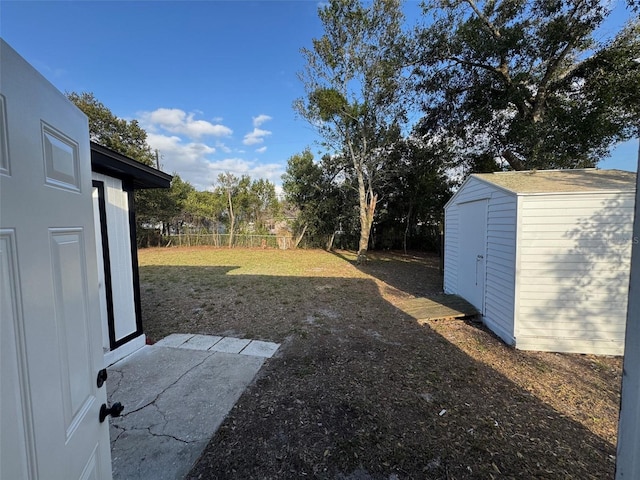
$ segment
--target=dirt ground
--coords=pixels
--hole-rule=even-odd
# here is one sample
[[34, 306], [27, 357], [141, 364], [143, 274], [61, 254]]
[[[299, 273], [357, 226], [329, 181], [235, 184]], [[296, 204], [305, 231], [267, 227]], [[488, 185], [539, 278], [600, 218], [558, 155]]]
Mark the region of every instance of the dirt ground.
[[441, 292], [438, 257], [415, 254], [373, 253], [366, 264], [358, 268], [352, 252], [202, 249], [201, 248], [142, 249], [139, 254], [144, 328], [149, 338], [156, 341], [170, 333], [200, 333], [266, 340], [283, 344], [275, 357], [267, 361], [256, 379], [239, 400], [190, 473], [190, 479], [404, 479], [613, 478], [621, 366], [621, 358], [516, 351], [474, 321], [434, 321], [422, 326], [395, 306], [404, 299]]

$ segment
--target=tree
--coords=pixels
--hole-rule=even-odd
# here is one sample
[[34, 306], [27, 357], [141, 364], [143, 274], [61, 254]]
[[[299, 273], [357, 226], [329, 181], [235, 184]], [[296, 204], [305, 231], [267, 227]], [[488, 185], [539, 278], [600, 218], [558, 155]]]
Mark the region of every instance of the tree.
[[[471, 171], [496, 170], [505, 164], [513, 170], [545, 168], [575, 168], [593, 166], [607, 153], [613, 144], [631, 138], [640, 123], [640, 66], [632, 60], [640, 56], [640, 24], [636, 18], [613, 38], [599, 40], [596, 31], [610, 14], [612, 3], [599, 0], [431, 0], [424, 7], [425, 16], [434, 20], [430, 25], [418, 30], [409, 56], [416, 66], [417, 88], [425, 115], [416, 130], [422, 135], [453, 147], [459, 162]], [[630, 5], [640, 6], [638, 0], [630, 0]]]
[[358, 195], [360, 224], [359, 259], [366, 253], [378, 198], [378, 178], [384, 174], [386, 159], [385, 148], [397, 138], [400, 123], [404, 120], [404, 111], [400, 98], [402, 77], [398, 62], [397, 48], [401, 38], [402, 15], [398, 0], [374, 0], [368, 8], [356, 0], [330, 0], [328, 4], [320, 8], [319, 13], [325, 32], [321, 39], [313, 39], [313, 50], [302, 49], [306, 62], [306, 69], [300, 76], [306, 90], [306, 98], [297, 100], [294, 108], [315, 127], [338, 158], [349, 162], [343, 169], [345, 175], [355, 175]]
[[71, 92], [65, 95], [81, 110], [87, 115], [89, 122], [89, 128], [91, 140], [146, 165], [155, 166], [155, 156], [149, 145], [146, 143], [147, 137], [146, 131], [140, 127], [139, 123], [135, 119], [129, 122], [114, 115], [106, 106], [96, 99], [93, 93], [86, 92], [80, 93]]
[[189, 218], [191, 222], [199, 231], [203, 230], [207, 231], [211, 230], [216, 233], [219, 233], [218, 225], [220, 217], [225, 210], [226, 201], [211, 191], [200, 191], [194, 190], [189, 192], [186, 200], [184, 206], [185, 213]]
[[195, 191], [194, 187], [188, 182], [182, 180], [178, 174], [174, 173], [170, 188], [168, 190], [160, 189], [150, 189], [145, 191], [144, 195], [140, 195], [136, 197], [136, 218], [138, 225], [151, 224], [151, 225], [162, 224], [162, 233], [167, 234], [171, 233], [171, 225], [175, 231], [179, 231], [180, 228], [185, 219], [184, 215], [186, 202], [191, 192]]
[[341, 221], [347, 217], [344, 211], [349, 209], [349, 204], [346, 200], [345, 189], [340, 187], [335, 181], [335, 177], [327, 164], [329, 157], [326, 157], [322, 163], [316, 165], [311, 150], [307, 149], [303, 152], [292, 156], [288, 161], [286, 172], [283, 176], [283, 190], [288, 201], [298, 209], [298, 215], [295, 226], [297, 233], [296, 246], [307, 232], [313, 238], [325, 238], [324, 244], [328, 250], [332, 247], [334, 235], [339, 228]]
[[444, 213], [443, 209], [451, 194], [451, 186], [446, 174], [447, 167], [437, 151], [415, 138], [407, 138], [397, 143], [390, 153], [390, 158], [395, 166], [390, 172], [383, 191], [384, 201], [381, 206], [381, 214], [376, 227], [384, 233], [383, 246], [389, 248], [398, 248], [400, 245], [406, 254], [410, 240], [414, 240], [414, 249], [418, 244], [423, 248], [439, 249], [439, 235]]
[[260, 233], [267, 233], [266, 221], [272, 219], [278, 214], [279, 206], [278, 200], [276, 194], [275, 185], [267, 180], [261, 179], [251, 182], [249, 193], [249, 200], [251, 211], [251, 217], [254, 223], [256, 231]]
[[229, 222], [229, 240], [228, 247], [232, 249], [233, 243], [233, 237], [235, 229], [234, 197], [237, 192], [240, 181], [240, 179], [234, 175], [228, 172], [219, 174], [218, 179], [218, 184], [215, 190], [226, 199]]

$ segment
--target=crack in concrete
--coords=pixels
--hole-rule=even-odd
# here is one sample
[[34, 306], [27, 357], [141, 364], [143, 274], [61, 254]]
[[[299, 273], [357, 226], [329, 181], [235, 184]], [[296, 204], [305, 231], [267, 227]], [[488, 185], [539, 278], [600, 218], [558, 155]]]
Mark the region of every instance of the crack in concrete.
[[161, 391], [149, 402], [135, 409], [122, 414], [121, 417], [125, 417], [134, 413], [138, 412], [151, 405], [155, 406], [155, 402], [159, 399], [160, 396], [168, 390], [175, 385], [185, 376], [194, 369], [201, 365], [216, 352], [212, 352], [205, 357], [198, 363], [192, 366], [183, 373], [177, 379], [167, 386]]
[[191, 440], [191, 441], [180, 438], [170, 434], [155, 432], [151, 429], [158, 427], [162, 430], [169, 423], [164, 412], [155, 404], [150, 404], [149, 407], [153, 407], [161, 415], [164, 422], [163, 424], [156, 424], [146, 427], [139, 427], [141, 428], [133, 427], [129, 428], [119, 425], [114, 424], [111, 426], [120, 431], [118, 434], [111, 442], [113, 446], [125, 432], [140, 431], [147, 431], [152, 437], [167, 437], [182, 443], [187, 444], [195, 443], [200, 440]]
[[147, 427], [146, 429], [152, 436], [157, 437], [165, 437], [170, 438], [177, 441], [185, 444], [189, 444], [197, 442], [197, 440], [190, 441], [179, 438], [169, 434], [161, 433], [156, 433], [152, 431], [151, 430], [152, 427]]
[[127, 429], [114, 424], [111, 424], [110, 426], [117, 430], [119, 430], [119, 432], [115, 438], [111, 439], [111, 444], [115, 444], [122, 435], [123, 434], [127, 431]]
[[[118, 374], [118, 377], [115, 385], [112, 390], [111, 395], [113, 395], [119, 390], [120, 386], [121, 383], [124, 376], [122, 372], [120, 370], [114, 369], [111, 371]], [[106, 382], [109, 382], [108, 378]]]

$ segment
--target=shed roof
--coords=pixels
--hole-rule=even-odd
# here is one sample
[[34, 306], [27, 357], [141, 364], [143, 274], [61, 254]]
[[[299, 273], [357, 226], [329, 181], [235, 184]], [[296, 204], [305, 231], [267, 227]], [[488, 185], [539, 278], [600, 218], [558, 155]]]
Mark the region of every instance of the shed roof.
[[94, 142], [90, 142], [92, 170], [98, 173], [102, 173], [120, 179], [130, 181], [135, 189], [164, 188], [169, 188], [173, 176], [152, 167], [148, 166]]
[[515, 193], [529, 194], [538, 193], [575, 192], [626, 191], [634, 191], [636, 184], [636, 173], [619, 170], [603, 170], [592, 168], [586, 169], [542, 170], [500, 172], [471, 175]]

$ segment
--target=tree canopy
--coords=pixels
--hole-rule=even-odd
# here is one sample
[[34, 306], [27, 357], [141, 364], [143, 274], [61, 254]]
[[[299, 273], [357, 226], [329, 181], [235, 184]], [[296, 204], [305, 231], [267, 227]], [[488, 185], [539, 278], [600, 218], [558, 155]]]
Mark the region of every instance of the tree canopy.
[[155, 166], [155, 154], [147, 143], [147, 133], [136, 120], [129, 121], [119, 118], [114, 114], [90, 92], [79, 93], [71, 92], [65, 95], [81, 110], [87, 115], [89, 122], [89, 128], [91, 140], [146, 165]]
[[539, 168], [572, 168], [593, 166], [607, 154], [613, 144], [631, 138], [640, 122], [640, 65], [633, 61], [640, 56], [640, 24], [636, 18], [613, 38], [600, 39], [598, 30], [611, 12], [612, 3], [598, 0], [459, 0], [430, 0], [424, 4], [424, 15], [434, 22], [418, 30], [407, 57], [416, 65], [416, 88], [424, 114], [416, 129], [418, 133], [440, 143], [446, 149], [452, 150], [460, 163], [472, 171], [494, 170], [506, 167], [516, 170]]

